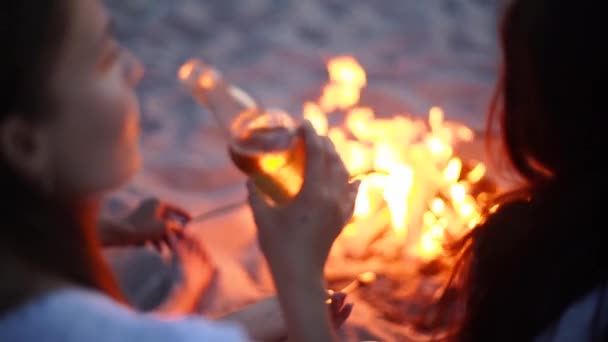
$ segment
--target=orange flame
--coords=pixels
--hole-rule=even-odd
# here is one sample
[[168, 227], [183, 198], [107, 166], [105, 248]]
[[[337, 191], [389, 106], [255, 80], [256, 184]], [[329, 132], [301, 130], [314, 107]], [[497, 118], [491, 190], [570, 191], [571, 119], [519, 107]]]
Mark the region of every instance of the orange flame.
[[414, 174], [412, 169], [408, 166], [404, 164], [393, 167], [387, 179], [388, 186], [384, 190], [384, 198], [391, 213], [392, 225], [398, 237], [403, 238], [407, 233], [406, 227], [409, 203], [408, 203], [410, 194], [414, 180]]
[[331, 112], [337, 110], [349, 108], [357, 104], [360, 98], [360, 89], [356, 87], [334, 83], [330, 83], [324, 87], [323, 93], [320, 100], [320, 107], [326, 112]]
[[[408, 253], [413, 252], [417, 258], [430, 259], [442, 254], [445, 239], [465, 233], [483, 220], [480, 204], [488, 202], [489, 193], [476, 194], [472, 190], [487, 174], [486, 166], [480, 162], [470, 169], [454, 153], [457, 143], [472, 141], [476, 135], [469, 127], [446, 120], [444, 109], [435, 106], [429, 109], [427, 119], [401, 115], [390, 117], [378, 117], [372, 108], [364, 107], [359, 104], [362, 90], [367, 84], [366, 72], [356, 59], [350, 56], [341, 56], [329, 60], [327, 64], [329, 80], [317, 102], [305, 102], [302, 109], [303, 117], [310, 121], [318, 134], [325, 135], [332, 141], [345, 164], [349, 173], [362, 181], [356, 200], [354, 211], [354, 220], [343, 230], [350, 242], [365, 233], [365, 227], [357, 225], [357, 220], [377, 217], [382, 229], [389, 223], [391, 227], [396, 246], [401, 246], [407, 241], [413, 245], [405, 246]], [[290, 190], [297, 191], [302, 180], [299, 171], [284, 167], [289, 162], [287, 153], [264, 154], [258, 161], [262, 172], [274, 173], [280, 170], [282, 179]], [[178, 71], [178, 77], [183, 81], [200, 88], [213, 88], [221, 80], [213, 69], [201, 70], [197, 61], [193, 60], [184, 64]], [[347, 115], [343, 127], [331, 127], [327, 115], [338, 110]], [[255, 103], [238, 88], [230, 87], [229, 91], [250, 107], [255, 107]], [[251, 124], [268, 125], [263, 120]], [[390, 223], [384, 221], [388, 219], [387, 210], [390, 215]], [[491, 213], [499, 208], [493, 207]]]
[[367, 84], [366, 75], [365, 71], [362, 67], [353, 57], [347, 56], [330, 59], [327, 66], [331, 82], [324, 87], [322, 95], [319, 101], [320, 107], [326, 112], [331, 112], [337, 110], [342, 110], [347, 109], [355, 105], [359, 102], [361, 89]]
[[180, 67], [178, 74], [179, 79], [183, 81], [187, 80], [192, 74], [193, 73], [196, 62], [195, 60], [190, 60]]
[[484, 164], [483, 163], [479, 163], [468, 173], [467, 178], [468, 181], [473, 184], [478, 182], [483, 178], [486, 173], [486, 168]]
[[327, 66], [331, 82], [354, 87], [361, 89], [366, 86], [367, 81], [366, 72], [356, 59], [351, 56], [343, 56], [339, 57], [333, 58], [328, 62]]
[[[395, 239], [395, 246], [404, 246], [406, 251], [422, 259], [430, 259], [442, 254], [444, 242], [447, 238], [467, 231], [482, 221], [480, 205], [490, 194], [473, 194], [471, 190], [486, 174], [486, 166], [480, 162], [471, 169], [465, 167], [462, 160], [454, 155], [455, 144], [474, 140], [474, 132], [468, 127], [446, 120], [444, 110], [439, 107], [431, 107], [426, 119], [402, 115], [378, 118], [372, 108], [364, 107], [359, 104], [362, 90], [367, 84], [366, 72], [356, 59], [350, 56], [340, 56], [327, 62], [329, 81], [323, 88], [319, 101], [303, 103], [302, 116], [309, 120], [318, 134], [327, 136], [333, 143], [351, 175], [362, 180], [354, 208], [354, 221], [347, 225], [343, 234], [345, 240], [352, 241], [366, 232], [364, 225], [358, 225], [357, 220], [376, 218], [382, 229], [389, 223], [393, 234], [384, 237]], [[280, 171], [283, 179], [290, 190], [297, 191], [301, 182], [299, 171], [284, 167], [289, 162], [287, 153], [264, 154], [258, 161], [262, 172], [274, 173]], [[220, 78], [212, 72], [201, 73], [195, 61], [184, 63], [178, 72], [178, 78], [203, 88], [213, 88]], [[331, 127], [327, 115], [336, 111], [343, 111], [346, 115], [344, 127]], [[230, 91], [243, 98], [245, 102], [254, 103], [237, 88], [232, 87]], [[415, 230], [413, 224], [421, 224]], [[258, 122], [264, 126], [268, 122]], [[405, 246], [406, 241], [413, 244]]]
[[[353, 57], [343, 56], [328, 61], [329, 82], [324, 88], [318, 103], [305, 103], [304, 108], [304, 117], [310, 120], [319, 134], [327, 134], [336, 147], [351, 174], [356, 175], [372, 167], [380, 173], [362, 176], [362, 182], [356, 201], [354, 214], [355, 220], [374, 215], [380, 206], [387, 205], [391, 215], [391, 224], [396, 239], [404, 240], [408, 233], [408, 225], [412, 217], [421, 216], [423, 225], [415, 250], [417, 256], [426, 259], [441, 255], [446, 229], [450, 228], [451, 233], [463, 232], [481, 221], [481, 213], [476, 201], [468, 192], [472, 185], [480, 181], [486, 174], [485, 164], [480, 163], [463, 175], [463, 161], [454, 156], [454, 144], [474, 140], [474, 133], [470, 128], [446, 120], [443, 108], [433, 107], [429, 110], [427, 122], [404, 116], [378, 119], [372, 108], [357, 106], [362, 88], [368, 83], [365, 71]], [[346, 110], [345, 129], [334, 127], [329, 128], [326, 114], [337, 110]], [[438, 189], [438, 193], [419, 194], [413, 195], [415, 188], [429, 188]], [[350, 239], [358, 233], [351, 224], [347, 230]], [[420, 209], [419, 201], [428, 204]]]

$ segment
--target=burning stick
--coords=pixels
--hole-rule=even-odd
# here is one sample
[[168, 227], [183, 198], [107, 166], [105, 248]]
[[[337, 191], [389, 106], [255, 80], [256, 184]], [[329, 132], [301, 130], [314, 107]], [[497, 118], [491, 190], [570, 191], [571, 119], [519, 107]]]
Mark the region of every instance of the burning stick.
[[377, 278], [376, 274], [373, 272], [367, 272], [360, 274], [356, 279], [343, 288], [343, 289], [339, 291], [345, 293], [350, 293], [354, 291], [361, 286], [364, 286], [373, 283]]
[[360, 287], [365, 286], [372, 283], [376, 281], [377, 277], [375, 272], [365, 272], [358, 275], [356, 279], [351, 282], [340, 290], [336, 291], [332, 290], [331, 289], [327, 290], [329, 297], [326, 301], [327, 304], [331, 304], [332, 301], [331, 296], [336, 292], [347, 294], [352, 293]]
[[230, 203], [210, 210], [197, 215], [192, 218], [189, 223], [201, 222], [214, 217], [238, 208], [247, 204], [247, 200], [241, 200], [241, 201]]

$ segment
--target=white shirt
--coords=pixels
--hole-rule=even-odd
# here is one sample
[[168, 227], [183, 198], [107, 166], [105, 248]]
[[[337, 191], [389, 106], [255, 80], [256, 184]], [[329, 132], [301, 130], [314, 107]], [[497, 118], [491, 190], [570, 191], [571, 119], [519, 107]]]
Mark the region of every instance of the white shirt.
[[589, 293], [569, 307], [565, 311], [557, 322], [544, 333], [535, 340], [535, 342], [568, 342], [573, 341], [580, 342], [592, 340], [593, 322], [596, 312], [600, 311], [599, 324], [604, 328], [608, 323], [608, 291], [602, 299], [601, 292], [601, 287]]
[[189, 317], [177, 319], [164, 319], [151, 315], [138, 313], [98, 293], [80, 289], [65, 289], [49, 293], [30, 302], [18, 309], [0, 316], [0, 342], [32, 342], [36, 341], [57, 342], [135, 342], [139, 341], [154, 342], [176, 342], [249, 341], [238, 326], [210, 322], [198, 317]]

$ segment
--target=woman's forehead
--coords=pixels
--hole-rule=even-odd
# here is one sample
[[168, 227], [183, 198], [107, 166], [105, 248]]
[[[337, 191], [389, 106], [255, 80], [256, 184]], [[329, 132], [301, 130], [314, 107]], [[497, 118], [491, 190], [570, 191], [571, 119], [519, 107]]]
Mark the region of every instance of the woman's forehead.
[[65, 43], [65, 47], [64, 51], [67, 59], [71, 59], [71, 64], [80, 60], [96, 57], [103, 46], [104, 41], [107, 36], [109, 21], [109, 15], [100, 0], [72, 0], [69, 9], [70, 13], [68, 17], [70, 22], [69, 23]]

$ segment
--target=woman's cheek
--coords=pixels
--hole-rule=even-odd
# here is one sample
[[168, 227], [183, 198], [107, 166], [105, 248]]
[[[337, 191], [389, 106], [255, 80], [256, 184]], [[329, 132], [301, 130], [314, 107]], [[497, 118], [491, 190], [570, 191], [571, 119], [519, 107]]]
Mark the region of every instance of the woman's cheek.
[[110, 190], [122, 185], [129, 180], [138, 169], [141, 163], [138, 146], [139, 138], [139, 111], [135, 95], [126, 91], [118, 91], [116, 92], [107, 92], [102, 96], [98, 96], [94, 105], [88, 108], [88, 114], [82, 116], [87, 118], [88, 124], [83, 123], [80, 137], [75, 140], [81, 140], [80, 144], [76, 143], [73, 149], [76, 154], [74, 159], [79, 161], [73, 163], [72, 171], [80, 173], [72, 176], [74, 180], [78, 180], [77, 188], [83, 192], [102, 192]]
[[[139, 107], [136, 98], [132, 92], [124, 91], [107, 99], [106, 119], [108, 118], [106, 128], [108, 131], [101, 148], [105, 149], [101, 154], [108, 156], [104, 159], [109, 175], [105, 180], [106, 186], [110, 188], [120, 185], [129, 180], [132, 175], [138, 170], [141, 163], [140, 159], [139, 148], [140, 122], [139, 124]], [[103, 165], [98, 166], [103, 169]]]

